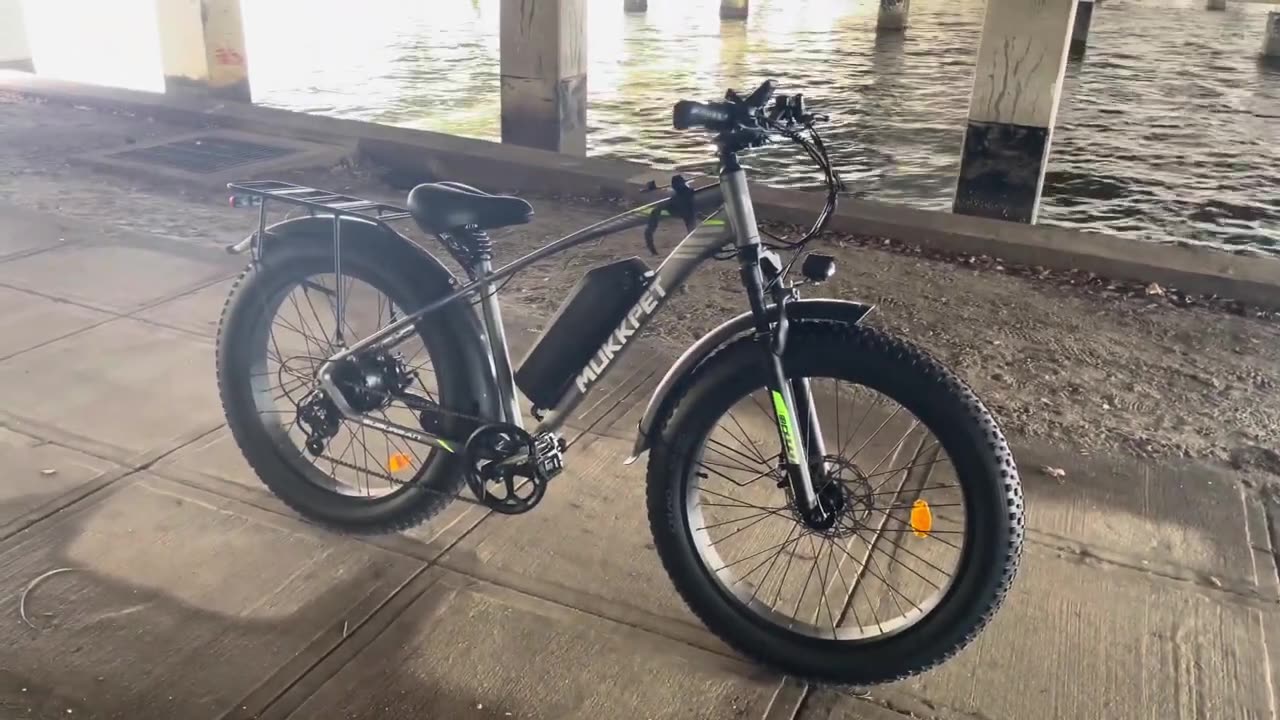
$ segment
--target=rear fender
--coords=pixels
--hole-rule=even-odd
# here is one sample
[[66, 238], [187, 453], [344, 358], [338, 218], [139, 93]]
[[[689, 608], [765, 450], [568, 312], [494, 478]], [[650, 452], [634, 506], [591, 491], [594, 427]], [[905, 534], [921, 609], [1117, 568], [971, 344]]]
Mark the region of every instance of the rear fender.
[[[341, 240], [344, 246], [359, 244], [374, 248], [377, 255], [403, 267], [415, 278], [419, 278], [419, 286], [432, 298], [442, 297], [459, 286], [459, 281], [439, 259], [410, 239], [386, 226], [358, 218], [342, 216]], [[468, 303], [459, 300], [429, 314], [430, 322], [443, 324], [462, 361], [455, 371], [464, 373], [469, 391], [476, 403], [476, 414], [485, 418], [501, 418], [496, 384], [482, 329], [476, 314]], [[269, 261], [273, 248], [287, 242], [333, 242], [333, 216], [319, 215], [295, 218], [271, 225], [267, 230], [261, 249], [263, 258]]]
[[[754, 319], [749, 311], [724, 323], [706, 334], [684, 352], [661, 380], [651, 397], [640, 422], [632, 454], [625, 462], [631, 464], [650, 447], [655, 424], [669, 412], [669, 404], [679, 396], [679, 391], [697, 367], [714, 352], [733, 340], [754, 330]], [[875, 306], [850, 301], [816, 298], [788, 302], [786, 306], [788, 320], [823, 320], [858, 324]], [[771, 305], [766, 310], [776, 319], [777, 306]]]

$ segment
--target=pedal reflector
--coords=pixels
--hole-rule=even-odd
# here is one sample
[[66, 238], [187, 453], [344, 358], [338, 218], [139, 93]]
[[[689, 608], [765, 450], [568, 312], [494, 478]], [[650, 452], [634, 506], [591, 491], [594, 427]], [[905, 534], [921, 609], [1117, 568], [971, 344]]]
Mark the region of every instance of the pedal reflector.
[[389, 457], [387, 466], [390, 472], [395, 473], [406, 469], [411, 466], [411, 459], [408, 455], [401, 453], [395, 453]]
[[932, 514], [928, 502], [922, 499], [918, 499], [914, 501], [910, 514], [910, 524], [913, 531], [916, 536], [922, 538], [927, 537], [932, 528]]

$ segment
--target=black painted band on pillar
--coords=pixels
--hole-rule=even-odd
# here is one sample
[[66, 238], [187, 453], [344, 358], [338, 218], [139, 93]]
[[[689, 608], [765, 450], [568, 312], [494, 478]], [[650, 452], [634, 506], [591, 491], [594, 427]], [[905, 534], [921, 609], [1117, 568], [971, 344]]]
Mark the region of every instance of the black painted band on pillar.
[[1050, 131], [1046, 128], [1008, 124], [970, 121], [967, 126], [962, 154], [961, 169], [954, 206], [954, 213], [1027, 223], [1033, 222], [1041, 184], [1041, 169], [1048, 153]]
[[1069, 56], [1074, 59], [1081, 59], [1086, 52], [1092, 19], [1095, 7], [1095, 0], [1078, 0], [1070, 45]]

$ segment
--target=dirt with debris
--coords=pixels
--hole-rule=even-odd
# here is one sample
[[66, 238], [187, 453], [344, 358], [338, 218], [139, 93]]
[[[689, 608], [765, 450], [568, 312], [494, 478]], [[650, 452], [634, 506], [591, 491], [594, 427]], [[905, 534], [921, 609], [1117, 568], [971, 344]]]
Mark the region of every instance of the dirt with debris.
[[[1065, 442], [1085, 450], [1121, 448], [1145, 457], [1175, 456], [1208, 459], [1280, 475], [1277, 430], [1280, 426], [1280, 321], [1226, 299], [1197, 298], [1155, 285], [1110, 282], [1093, 276], [1005, 266], [998, 258], [947, 257], [879, 239], [832, 234], [810, 248], [836, 256], [836, 277], [807, 294], [862, 300], [878, 306], [869, 321], [917, 342], [960, 373], [990, 405], [1011, 435]], [[250, 214], [227, 209], [223, 192], [180, 188], [143, 179], [104, 176], [66, 162], [67, 154], [190, 129], [149, 119], [0, 97], [0, 120], [10, 141], [0, 149], [0, 200], [102, 223], [107, 233], [113, 228], [143, 231], [184, 241], [226, 243], [243, 236], [254, 224]], [[734, 264], [711, 263], [654, 323], [648, 333], [676, 353], [709, 328], [746, 308]], [[639, 229], [542, 262], [511, 281], [505, 297], [542, 316], [550, 315], [587, 268], [631, 254], [647, 257]], [[539, 214], [533, 224], [496, 233], [501, 261], [509, 260], [618, 210], [613, 204], [582, 199], [530, 198]], [[378, 168], [344, 166], [331, 169], [283, 174], [285, 179], [398, 202], [404, 194], [380, 181]], [[678, 228], [668, 228], [659, 235], [658, 250], [667, 250], [680, 238]]]
[[[833, 280], [806, 293], [875, 303], [877, 310], [868, 320], [914, 341], [960, 373], [990, 405], [1011, 435], [1051, 438], [1086, 450], [1119, 447], [1145, 457], [1174, 456], [1210, 459], [1280, 474], [1280, 458], [1275, 451], [1280, 408], [1275, 389], [1280, 381], [1280, 322], [1228, 301], [1197, 300], [1160, 287], [1134, 294], [1125, 283], [1094, 282], [1072, 285], [1060, 275], [1022, 278], [965, 258], [939, 259], [908, 252], [882, 252], [874, 239], [832, 236], [810, 247], [835, 256], [838, 270]], [[747, 309], [734, 263], [712, 264], [655, 322], [651, 331], [674, 349], [681, 348], [724, 319]], [[545, 261], [511, 284], [511, 296], [543, 313], [551, 312], [586, 268], [628, 254], [647, 256], [638, 232], [585, 249], [564, 260]], [[501, 248], [508, 259], [606, 214], [602, 208], [558, 206], [556, 214], [530, 229], [506, 233]], [[657, 245], [662, 252], [679, 239], [669, 230]]]

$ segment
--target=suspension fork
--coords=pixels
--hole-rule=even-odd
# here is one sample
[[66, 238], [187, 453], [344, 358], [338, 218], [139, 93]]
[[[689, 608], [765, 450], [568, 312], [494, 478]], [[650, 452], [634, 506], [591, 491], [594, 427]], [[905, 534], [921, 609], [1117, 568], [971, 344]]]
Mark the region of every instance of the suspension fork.
[[[796, 501], [803, 513], [808, 514], [820, 510], [810, 471], [808, 444], [797, 419], [803, 414], [806, 429], [815, 430], [815, 416], [807, 384], [803, 384], [804, 406], [798, 406], [793, 384], [787, 380], [782, 360], [786, 345], [788, 326], [785, 304], [787, 290], [780, 288], [780, 282], [772, 282], [774, 299], [778, 301], [778, 322], [771, 326], [765, 304], [765, 280], [762, 265], [764, 255], [744, 173], [733, 154], [727, 153], [723, 156], [722, 187], [724, 191], [727, 214], [736, 234], [741, 278], [752, 310], [757, 338], [768, 338], [768, 352], [770, 367], [769, 391], [780, 442], [783, 448], [786, 473]], [[777, 280], [777, 262], [770, 263], [770, 281]], [[816, 431], [806, 434], [821, 435]]]

